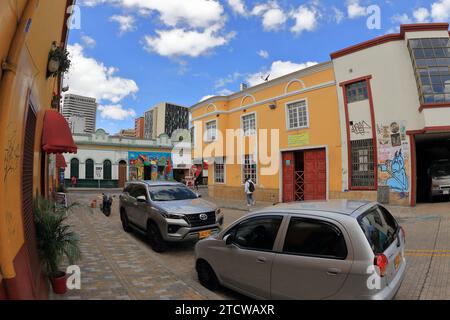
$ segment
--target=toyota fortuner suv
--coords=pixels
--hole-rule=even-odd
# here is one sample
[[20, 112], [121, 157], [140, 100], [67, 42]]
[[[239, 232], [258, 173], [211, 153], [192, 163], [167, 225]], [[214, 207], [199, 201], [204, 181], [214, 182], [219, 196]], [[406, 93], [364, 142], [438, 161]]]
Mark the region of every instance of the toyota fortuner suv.
[[120, 216], [124, 230], [129, 233], [132, 229], [146, 234], [153, 251], [160, 252], [166, 251], [168, 242], [176, 242], [193, 241], [206, 238], [221, 231], [223, 223], [223, 215], [216, 205], [203, 199], [183, 184], [174, 182], [157, 182], [146, 181], [128, 183], [120, 197]]

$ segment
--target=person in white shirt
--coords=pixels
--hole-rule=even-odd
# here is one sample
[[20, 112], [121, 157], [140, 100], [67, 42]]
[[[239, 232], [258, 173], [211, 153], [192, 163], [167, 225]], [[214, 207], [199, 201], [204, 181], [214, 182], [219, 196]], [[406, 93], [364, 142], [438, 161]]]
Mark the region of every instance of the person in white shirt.
[[244, 186], [244, 190], [246, 195], [247, 201], [247, 205], [250, 210], [250, 207], [255, 205], [255, 201], [253, 198], [253, 194], [255, 190], [255, 185], [251, 178], [247, 178], [247, 179]]

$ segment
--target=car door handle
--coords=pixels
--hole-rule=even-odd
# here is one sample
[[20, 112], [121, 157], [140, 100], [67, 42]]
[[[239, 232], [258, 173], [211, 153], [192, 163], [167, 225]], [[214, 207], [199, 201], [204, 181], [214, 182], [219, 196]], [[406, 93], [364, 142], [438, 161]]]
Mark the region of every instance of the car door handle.
[[340, 272], [341, 274], [341, 270], [336, 268], [331, 268], [327, 270], [327, 274], [330, 275], [335, 276], [339, 274]]
[[266, 263], [267, 259], [263, 257], [258, 257], [257, 260], [258, 263]]

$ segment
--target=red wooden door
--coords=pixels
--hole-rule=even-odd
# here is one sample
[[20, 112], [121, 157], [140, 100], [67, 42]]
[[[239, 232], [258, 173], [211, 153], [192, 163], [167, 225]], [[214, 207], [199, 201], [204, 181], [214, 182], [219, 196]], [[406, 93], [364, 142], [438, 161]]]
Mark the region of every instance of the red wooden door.
[[282, 157], [283, 165], [282, 163], [283, 177], [282, 182], [283, 198], [283, 202], [291, 202], [295, 201], [294, 190], [295, 185], [294, 184], [295, 176], [294, 178], [295, 165], [295, 161], [294, 152], [285, 152]]
[[304, 179], [305, 183], [304, 190], [304, 194], [305, 200], [326, 200], [326, 185], [327, 181], [326, 166], [326, 153], [324, 149], [320, 149], [318, 150], [310, 150], [304, 151]]
[[122, 162], [119, 165], [119, 188], [123, 188], [125, 186], [126, 180], [127, 167], [126, 163]]

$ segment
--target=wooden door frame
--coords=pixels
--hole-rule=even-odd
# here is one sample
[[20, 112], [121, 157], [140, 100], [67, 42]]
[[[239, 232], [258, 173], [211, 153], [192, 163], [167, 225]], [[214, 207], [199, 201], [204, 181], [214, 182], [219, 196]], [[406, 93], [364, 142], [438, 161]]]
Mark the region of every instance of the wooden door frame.
[[[304, 151], [318, 149], [325, 149], [326, 165], [326, 200], [329, 200], [329, 190], [330, 183], [329, 160], [329, 153], [328, 146], [326, 145], [319, 145], [315, 146], [311, 146], [299, 147], [292, 148], [280, 149], [279, 158], [281, 162], [283, 159], [283, 153], [286, 152]], [[283, 204], [283, 163], [281, 163], [279, 173], [279, 202]]]

